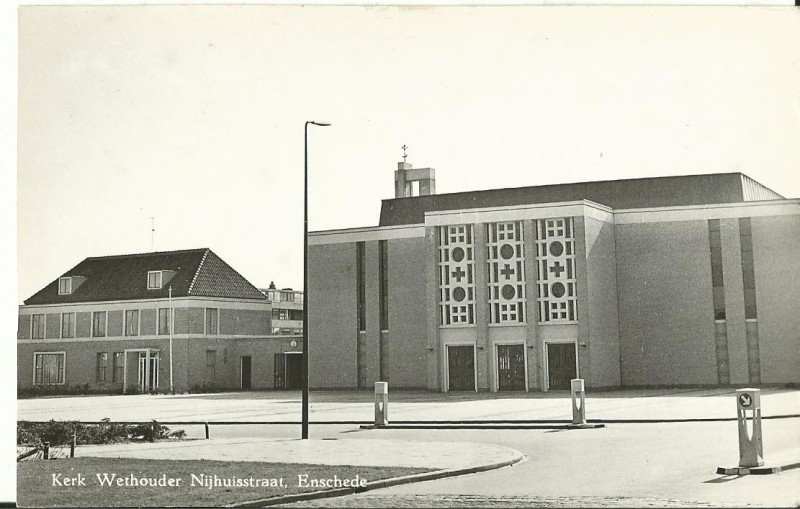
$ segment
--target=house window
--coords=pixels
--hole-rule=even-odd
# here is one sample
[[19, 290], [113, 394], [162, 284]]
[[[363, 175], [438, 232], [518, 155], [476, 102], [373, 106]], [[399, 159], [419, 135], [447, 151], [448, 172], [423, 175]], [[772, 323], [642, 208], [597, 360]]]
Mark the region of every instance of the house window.
[[289, 316], [289, 310], [283, 309], [277, 309], [273, 308], [272, 313], [272, 318], [276, 320], [286, 320], [290, 319]]
[[170, 324], [170, 308], [160, 308], [158, 311], [158, 334], [163, 335], [170, 334], [171, 329]]
[[61, 318], [61, 338], [75, 338], [75, 313], [62, 313]]
[[125, 310], [125, 336], [138, 336], [139, 332], [139, 310]]
[[147, 289], [158, 289], [162, 288], [162, 271], [149, 271], [147, 277]]
[[288, 310], [288, 318], [291, 320], [298, 320], [298, 321], [303, 319], [303, 311], [301, 310]]
[[97, 353], [96, 360], [96, 381], [103, 383], [107, 381], [108, 353], [102, 352], [104, 353]]
[[60, 277], [59, 280], [59, 284], [58, 291], [59, 295], [67, 295], [72, 293], [72, 277]]
[[206, 363], [205, 380], [208, 382], [215, 382], [216, 355], [216, 350], [206, 350]]
[[289, 302], [293, 302], [294, 300], [294, 292], [288, 292], [282, 291], [281, 294], [281, 301]]
[[215, 335], [219, 333], [219, 324], [218, 320], [219, 308], [206, 308], [205, 313], [205, 333], [208, 335]]
[[92, 312], [92, 337], [106, 337], [106, 319], [107, 311], [100, 311], [98, 312]]
[[31, 339], [43, 339], [45, 335], [45, 314], [32, 314], [31, 335]]
[[124, 376], [124, 361], [123, 352], [114, 352], [112, 359], [113, 366], [112, 377], [112, 382], [123, 382]]
[[53, 385], [64, 384], [65, 352], [45, 352], [34, 354], [34, 385]]

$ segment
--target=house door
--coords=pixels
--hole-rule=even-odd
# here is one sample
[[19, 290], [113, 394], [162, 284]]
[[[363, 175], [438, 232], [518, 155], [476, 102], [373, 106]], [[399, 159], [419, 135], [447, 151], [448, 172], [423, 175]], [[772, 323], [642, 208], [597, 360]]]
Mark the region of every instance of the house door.
[[547, 347], [548, 355], [548, 384], [550, 390], [569, 390], [572, 379], [577, 378], [576, 365], [576, 347], [574, 343], [548, 343]]
[[241, 356], [241, 390], [250, 390], [252, 386], [251, 379], [251, 356]]
[[149, 392], [157, 388], [158, 388], [159, 374], [159, 361], [158, 354], [151, 353], [149, 359], [149, 370], [148, 367], [148, 358], [145, 352], [139, 352], [138, 383], [139, 392]]
[[497, 345], [498, 379], [498, 390], [503, 391], [508, 391], [525, 390], [525, 370], [524, 345]]
[[274, 387], [277, 389], [300, 389], [302, 381], [302, 353], [276, 353], [274, 357]]
[[448, 358], [448, 387], [449, 391], [475, 391], [474, 351], [474, 347], [470, 345], [464, 346], [447, 346]]
[[294, 353], [294, 354], [285, 354], [286, 364], [286, 389], [301, 389], [302, 383], [302, 354]]

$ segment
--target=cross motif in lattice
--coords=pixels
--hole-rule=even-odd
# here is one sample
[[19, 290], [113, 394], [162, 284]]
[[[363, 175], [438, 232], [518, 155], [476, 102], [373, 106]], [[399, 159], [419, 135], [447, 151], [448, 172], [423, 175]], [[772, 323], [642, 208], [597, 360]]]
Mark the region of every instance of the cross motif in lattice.
[[515, 274], [515, 270], [511, 268], [510, 264], [505, 264], [503, 269], [500, 270], [500, 274], [504, 276], [506, 280], [507, 279], [510, 279], [511, 275]]
[[456, 281], [460, 283], [462, 278], [467, 275], [466, 274], [461, 268], [462, 267], [457, 267], [457, 269], [456, 270], [452, 272], [452, 276]]
[[561, 273], [566, 270], [565, 267], [562, 266], [560, 262], [556, 261], [555, 261], [551, 267], [549, 268], [550, 272], [555, 274], [556, 277], [560, 277]]

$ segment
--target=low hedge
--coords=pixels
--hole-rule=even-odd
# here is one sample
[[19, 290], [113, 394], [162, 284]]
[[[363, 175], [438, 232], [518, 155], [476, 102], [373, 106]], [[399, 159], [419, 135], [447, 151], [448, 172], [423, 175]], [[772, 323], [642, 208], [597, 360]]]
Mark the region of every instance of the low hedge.
[[183, 439], [186, 433], [182, 430], [171, 431], [167, 426], [162, 425], [155, 421], [132, 424], [115, 423], [106, 418], [99, 424], [88, 424], [75, 421], [61, 421], [51, 420], [47, 422], [40, 422], [18, 421], [17, 428], [17, 445], [38, 446], [45, 442], [49, 442], [51, 446], [71, 444], [74, 434], [77, 439], [77, 443], [82, 445], [93, 444], [104, 444], [131, 441], [151, 441], [169, 439]]

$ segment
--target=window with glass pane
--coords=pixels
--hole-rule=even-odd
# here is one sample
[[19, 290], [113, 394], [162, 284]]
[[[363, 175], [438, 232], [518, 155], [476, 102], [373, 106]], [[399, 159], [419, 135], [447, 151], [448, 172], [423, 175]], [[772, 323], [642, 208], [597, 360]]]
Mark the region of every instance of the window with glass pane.
[[41, 314], [32, 314], [31, 339], [43, 339], [45, 332], [45, 315]]
[[71, 294], [72, 290], [72, 277], [63, 277], [59, 279], [59, 295]]
[[101, 383], [107, 381], [108, 353], [97, 353], [96, 360], [96, 381]]
[[148, 279], [147, 283], [148, 285], [148, 289], [160, 289], [162, 286], [162, 271], [149, 271], [148, 274]]
[[75, 313], [62, 313], [61, 318], [61, 338], [75, 338]]
[[99, 312], [93, 312], [92, 331], [92, 337], [106, 337], [106, 311], [101, 311]]
[[125, 310], [125, 336], [137, 336], [139, 333], [139, 310]]
[[219, 310], [216, 308], [206, 308], [206, 324], [205, 328], [206, 334], [213, 335], [218, 334], [219, 330], [219, 325], [218, 320]]
[[123, 369], [124, 371], [124, 361], [123, 352], [114, 352], [112, 360], [113, 365], [112, 380], [114, 382], [123, 382], [124, 376]]
[[216, 350], [206, 350], [206, 367], [205, 380], [208, 382], [213, 382], [215, 379], [216, 357]]
[[34, 384], [39, 385], [49, 385], [64, 384], [64, 371], [65, 353], [36, 353], [34, 361]]
[[158, 311], [158, 334], [161, 335], [170, 334], [170, 308], [160, 308]]

